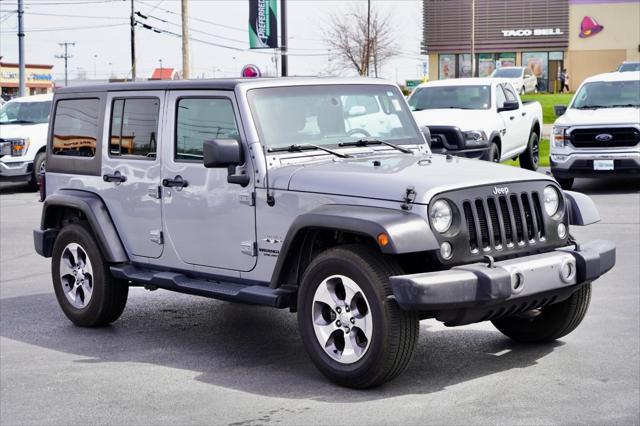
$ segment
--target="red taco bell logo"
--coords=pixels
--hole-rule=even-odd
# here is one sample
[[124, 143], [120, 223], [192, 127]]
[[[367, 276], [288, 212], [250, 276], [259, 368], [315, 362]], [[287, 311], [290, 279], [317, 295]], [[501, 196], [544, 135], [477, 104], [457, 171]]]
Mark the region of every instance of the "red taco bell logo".
[[582, 20], [581, 25], [581, 30], [579, 36], [581, 38], [587, 38], [597, 34], [602, 31], [604, 27], [598, 24], [594, 18], [589, 16], [585, 16]]

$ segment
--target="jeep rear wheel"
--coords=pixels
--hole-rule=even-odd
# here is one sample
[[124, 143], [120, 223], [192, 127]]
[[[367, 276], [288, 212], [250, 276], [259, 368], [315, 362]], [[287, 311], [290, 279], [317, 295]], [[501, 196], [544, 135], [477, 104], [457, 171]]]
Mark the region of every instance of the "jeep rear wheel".
[[499, 319], [492, 321], [495, 327], [504, 334], [514, 340], [524, 342], [536, 343], [549, 342], [560, 338], [572, 332], [582, 321], [590, 304], [591, 292], [591, 284], [587, 283], [565, 300], [561, 302], [513, 316]]
[[330, 249], [317, 256], [305, 271], [298, 294], [298, 326], [307, 352], [318, 369], [331, 380], [340, 385], [355, 388], [366, 388], [376, 386], [392, 379], [401, 373], [409, 363], [418, 337], [419, 325], [417, 313], [402, 310], [391, 297], [392, 293], [387, 277], [403, 273], [395, 262], [372, 249], [362, 245], [349, 245]]
[[114, 279], [111, 275], [109, 269], [91, 232], [83, 225], [75, 223], [65, 226], [59, 233], [54, 244], [52, 256], [52, 279], [57, 300], [66, 316], [76, 325], [88, 327], [105, 325], [114, 321], [121, 315], [126, 304], [128, 293], [128, 286], [126, 282]]

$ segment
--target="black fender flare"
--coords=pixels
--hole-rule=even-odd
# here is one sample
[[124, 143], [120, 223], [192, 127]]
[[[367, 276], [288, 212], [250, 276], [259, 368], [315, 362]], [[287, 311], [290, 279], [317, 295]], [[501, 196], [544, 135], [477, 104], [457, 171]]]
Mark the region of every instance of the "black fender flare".
[[45, 257], [51, 257], [54, 241], [61, 227], [62, 213], [67, 209], [79, 210], [86, 218], [105, 258], [108, 262], [117, 263], [128, 262], [129, 259], [106, 206], [102, 199], [97, 194], [86, 191], [71, 189], [62, 189], [46, 198], [44, 202], [41, 219], [40, 230], [34, 230], [34, 242], [38, 253]]
[[281, 286], [281, 277], [286, 276], [287, 268], [291, 262], [297, 262], [296, 254], [302, 245], [306, 230], [315, 229], [345, 231], [369, 237], [376, 241], [379, 234], [384, 233], [389, 236], [389, 244], [379, 247], [382, 253], [389, 254], [401, 254], [428, 251], [438, 249], [439, 245], [426, 219], [407, 211], [376, 207], [371, 207], [348, 205], [323, 205], [297, 217], [291, 225], [284, 239], [272, 276], [270, 284], [273, 288]]
[[542, 127], [537, 118], [532, 121], [532, 122], [530, 130], [530, 134], [534, 132], [535, 127], [538, 126], [539, 130], [537, 133], [538, 134], [538, 138], [541, 139], [542, 137]]

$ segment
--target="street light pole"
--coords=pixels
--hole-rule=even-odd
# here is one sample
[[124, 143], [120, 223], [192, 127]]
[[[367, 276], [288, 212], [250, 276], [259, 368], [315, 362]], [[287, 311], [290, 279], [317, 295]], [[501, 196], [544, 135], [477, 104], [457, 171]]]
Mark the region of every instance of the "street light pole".
[[286, 0], [281, 0], [281, 63], [281, 76], [288, 76], [288, 54], [287, 29], [286, 6]]
[[475, 47], [475, 0], [472, 0], [472, 12], [471, 35], [471, 57], [472, 73], [472, 77], [476, 77], [476, 70]]
[[136, 65], [135, 42], [135, 24], [136, 26], [134, 7], [134, 0], [131, 0], [131, 4], [130, 27], [130, 33], [131, 55], [131, 71], [132, 81], [136, 81]]
[[24, 37], [25, 37], [23, 25], [23, 16], [24, 12], [23, 7], [23, 0], [18, 0], [18, 38], [19, 60], [19, 85], [18, 96], [21, 97], [26, 95], [26, 71], [24, 51]]

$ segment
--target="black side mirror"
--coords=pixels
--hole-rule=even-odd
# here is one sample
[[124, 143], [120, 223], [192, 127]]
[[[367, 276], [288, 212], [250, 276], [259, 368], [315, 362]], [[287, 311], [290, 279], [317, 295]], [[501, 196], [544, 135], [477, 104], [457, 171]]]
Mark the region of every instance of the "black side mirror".
[[519, 105], [518, 101], [505, 101], [502, 107], [498, 108], [498, 112], [509, 111], [517, 110], [519, 109]]
[[244, 174], [239, 175], [235, 174], [235, 167], [243, 163], [243, 152], [241, 142], [234, 139], [216, 139], [203, 141], [203, 165], [207, 168], [228, 168], [228, 175], [227, 180], [229, 183], [238, 184], [244, 186], [248, 185], [250, 179], [248, 175]]
[[563, 115], [566, 111], [567, 110], [567, 106], [563, 105], [555, 105], [554, 108], [555, 115], [558, 117]]
[[430, 149], [432, 139], [430, 130], [428, 126], [422, 126], [420, 129]]

